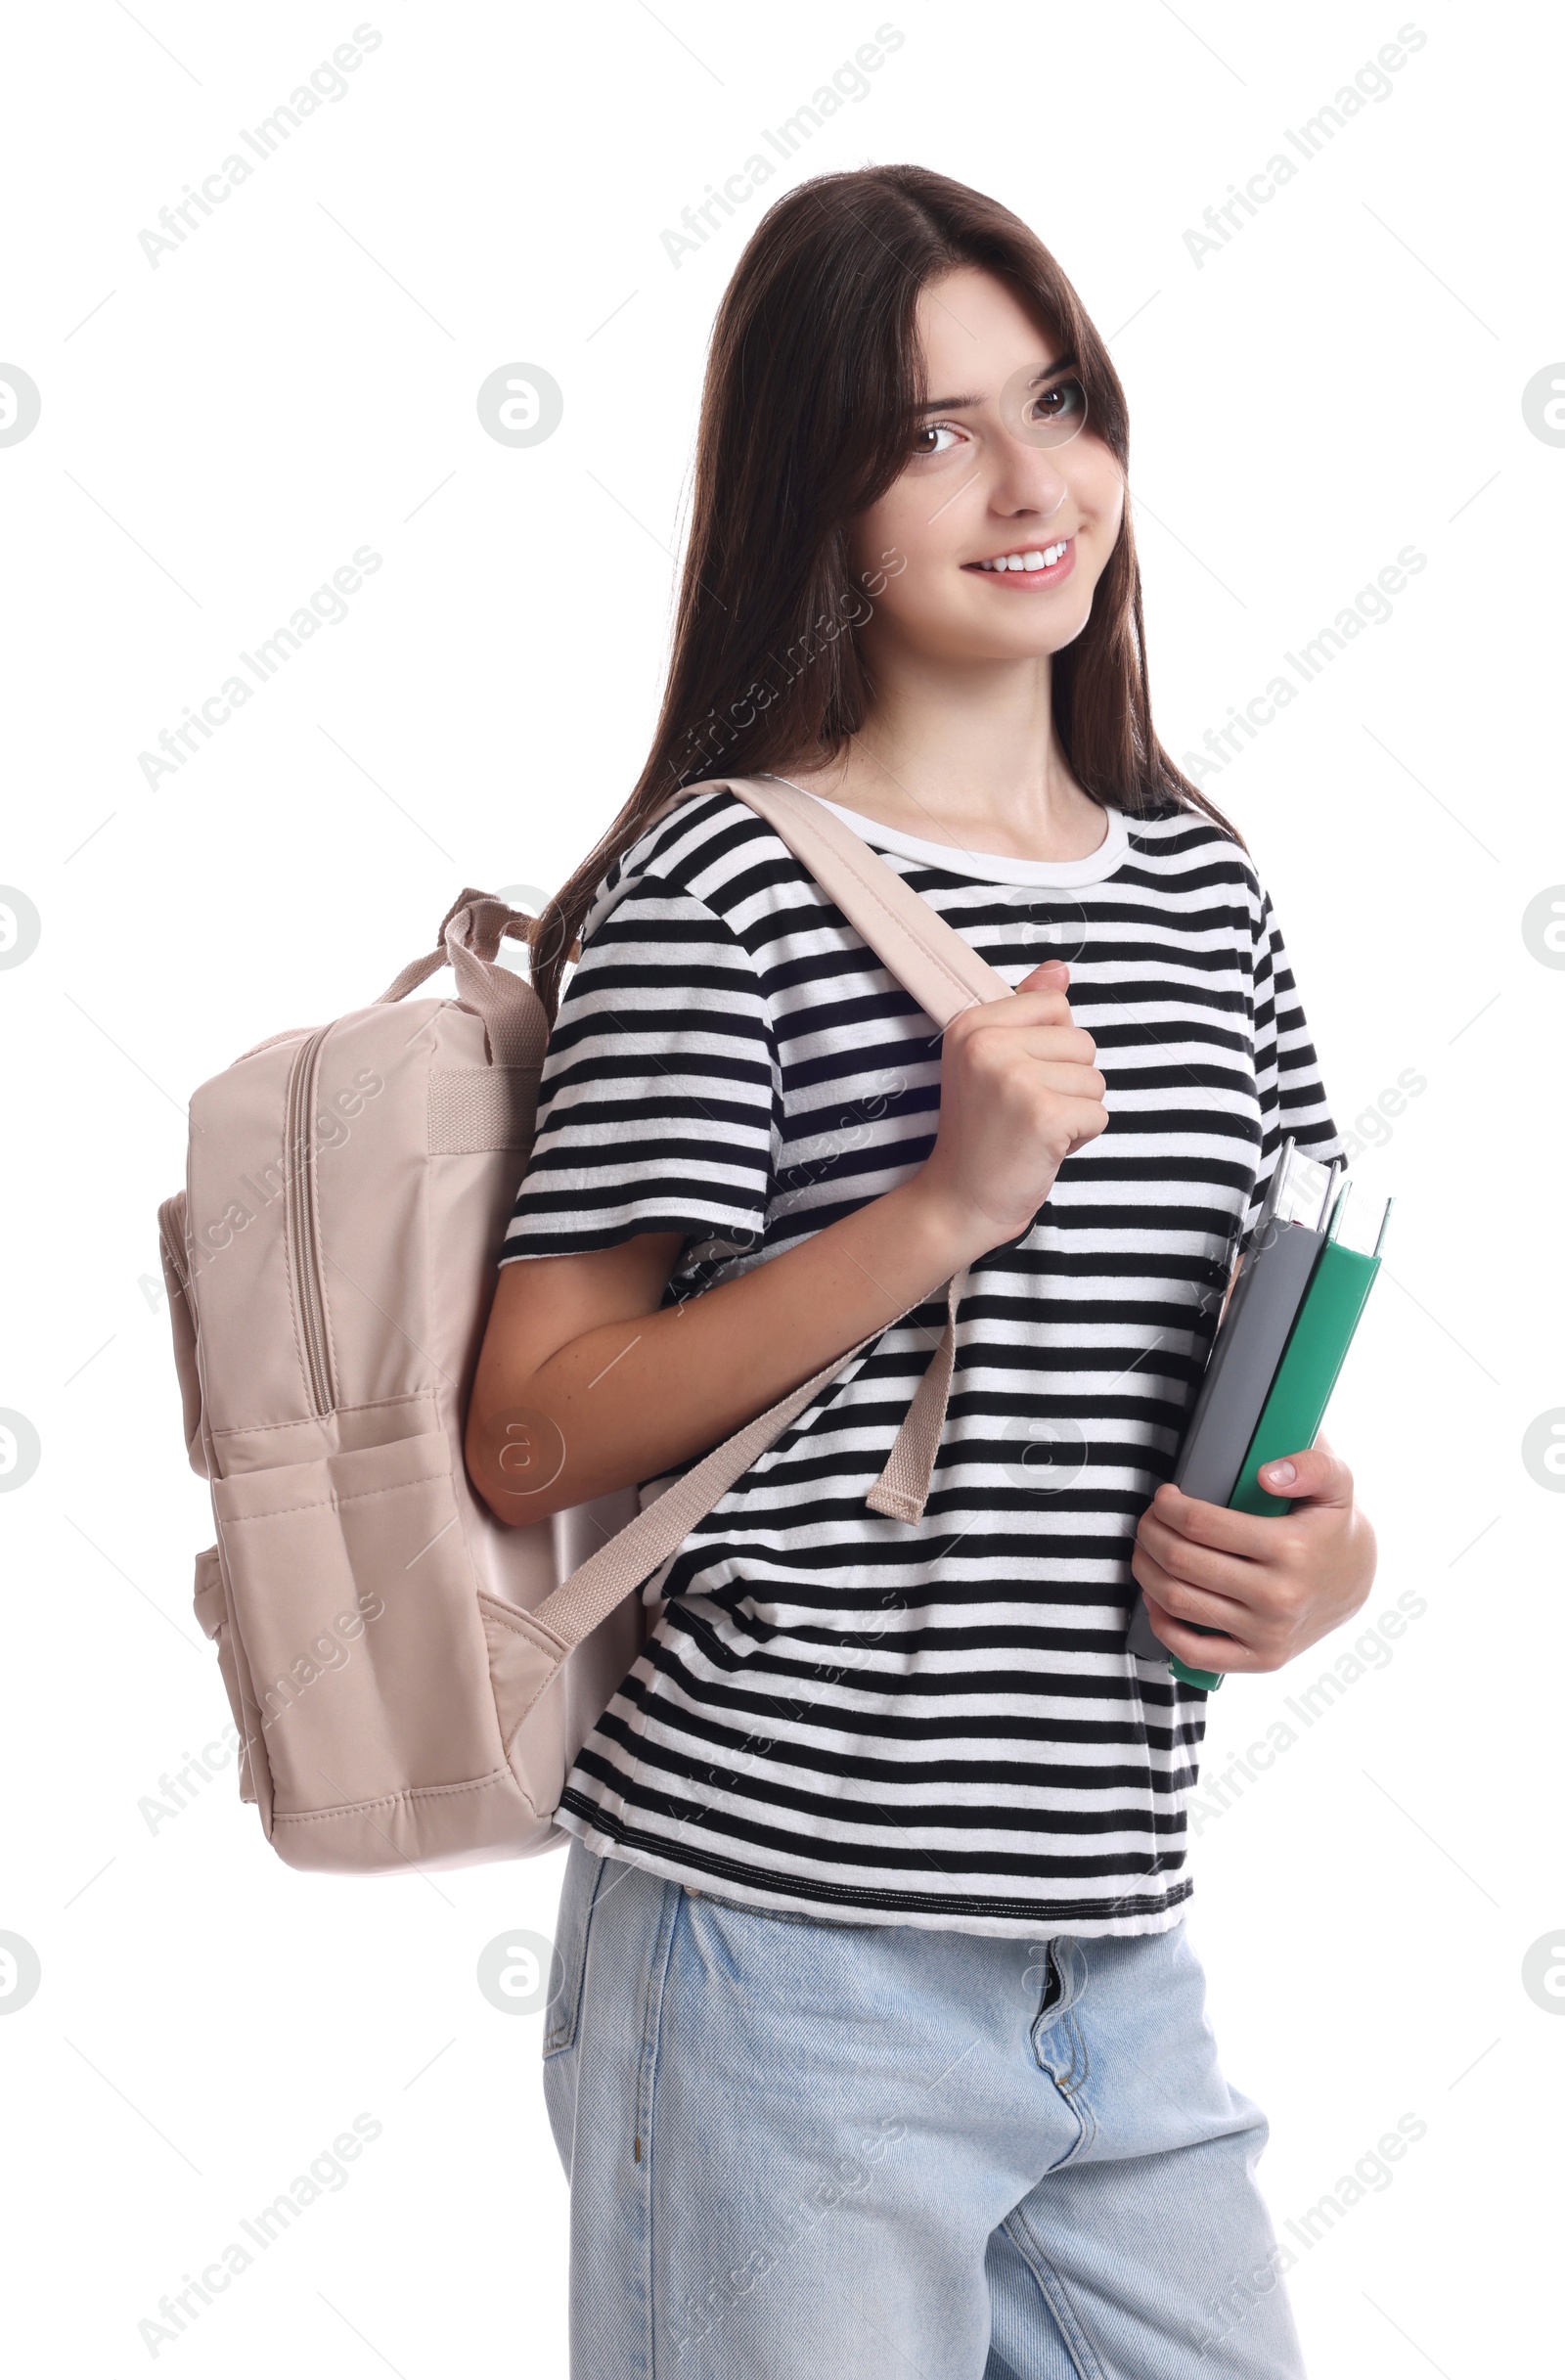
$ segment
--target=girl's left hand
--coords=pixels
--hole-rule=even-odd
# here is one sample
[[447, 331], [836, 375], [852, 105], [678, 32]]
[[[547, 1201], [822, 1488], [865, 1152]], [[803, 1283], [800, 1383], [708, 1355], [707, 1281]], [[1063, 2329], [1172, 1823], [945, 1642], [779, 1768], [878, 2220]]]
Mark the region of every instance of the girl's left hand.
[[[1140, 1519], [1130, 1567], [1144, 1596], [1154, 1634], [1186, 1665], [1219, 1673], [1276, 1670], [1358, 1612], [1368, 1596], [1377, 1559], [1373, 1529], [1355, 1504], [1351, 1471], [1321, 1438], [1314, 1448], [1262, 1467], [1259, 1482], [1268, 1492], [1294, 1500], [1290, 1512], [1274, 1515], [1246, 1514], [1187, 1497], [1165, 1481]], [[1190, 1622], [1222, 1630], [1230, 1641], [1199, 1634]]]

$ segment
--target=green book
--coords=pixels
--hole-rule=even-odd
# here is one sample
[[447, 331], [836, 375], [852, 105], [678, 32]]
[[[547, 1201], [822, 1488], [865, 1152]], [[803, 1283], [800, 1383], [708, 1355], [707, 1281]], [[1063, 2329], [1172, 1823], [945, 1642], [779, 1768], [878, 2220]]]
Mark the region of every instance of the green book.
[[[1267, 1462], [1313, 1446], [1380, 1265], [1391, 1201], [1387, 1201], [1374, 1253], [1368, 1255], [1345, 1246], [1333, 1235], [1322, 1245], [1230, 1498], [1229, 1508], [1265, 1515], [1285, 1513], [1291, 1502], [1261, 1489], [1256, 1474]], [[1188, 1684], [1213, 1691], [1222, 1684], [1222, 1673], [1200, 1671], [1170, 1657], [1170, 1672]], [[1330, 1224], [1333, 1235], [1341, 1224], [1341, 1199]]]
[[1267, 1493], [1257, 1484], [1257, 1470], [1275, 1459], [1313, 1446], [1381, 1261], [1329, 1238], [1322, 1248], [1230, 1502], [1230, 1509], [1269, 1515], [1287, 1511], [1290, 1500]]

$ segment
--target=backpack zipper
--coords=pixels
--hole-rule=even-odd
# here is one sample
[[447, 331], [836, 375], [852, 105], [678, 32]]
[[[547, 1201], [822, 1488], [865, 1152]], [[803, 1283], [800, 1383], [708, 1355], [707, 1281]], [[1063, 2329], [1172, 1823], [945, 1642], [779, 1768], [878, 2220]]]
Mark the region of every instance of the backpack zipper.
[[301, 1045], [290, 1073], [286, 1102], [287, 1197], [285, 1218], [299, 1324], [306, 1383], [315, 1415], [327, 1415], [335, 1409], [324, 1285], [321, 1276], [315, 1172], [316, 1152], [311, 1136], [311, 1119], [316, 1101], [322, 1049], [331, 1026], [320, 1028]]

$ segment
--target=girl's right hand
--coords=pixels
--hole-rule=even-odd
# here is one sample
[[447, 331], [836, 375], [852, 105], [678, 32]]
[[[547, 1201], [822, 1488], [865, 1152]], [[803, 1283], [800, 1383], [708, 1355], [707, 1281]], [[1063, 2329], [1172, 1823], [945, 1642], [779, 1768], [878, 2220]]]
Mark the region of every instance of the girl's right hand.
[[977, 1257], [1028, 1231], [1051, 1191], [1062, 1161], [1106, 1129], [1108, 1116], [1092, 1035], [1072, 1023], [1066, 993], [1070, 970], [1064, 962], [1051, 960], [1033, 970], [1010, 998], [964, 1010], [948, 1027], [942, 1041], [940, 1120], [935, 1146], [917, 1180], [919, 1189], [949, 1215], [954, 1233]]

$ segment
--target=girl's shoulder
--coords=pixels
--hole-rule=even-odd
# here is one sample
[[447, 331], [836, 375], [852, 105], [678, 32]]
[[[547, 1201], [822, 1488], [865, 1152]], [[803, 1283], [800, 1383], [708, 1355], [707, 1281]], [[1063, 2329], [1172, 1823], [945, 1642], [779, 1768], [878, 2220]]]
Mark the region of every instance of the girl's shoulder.
[[1146, 797], [1141, 805], [1124, 812], [1132, 836], [1143, 835], [1154, 848], [1183, 849], [1220, 848], [1244, 856], [1241, 846], [1222, 825], [1187, 801], [1174, 796]]
[[1191, 882], [1226, 883], [1259, 905], [1266, 897], [1252, 856], [1222, 824], [1181, 799], [1169, 795], [1125, 815], [1132, 851], [1143, 866]]
[[725, 786], [688, 798], [653, 823], [614, 863], [596, 891], [584, 933], [589, 935], [611, 910], [637, 895], [651, 901], [685, 894], [730, 924], [771, 887], [789, 885], [796, 889], [805, 876], [801, 866], [764, 820]]

